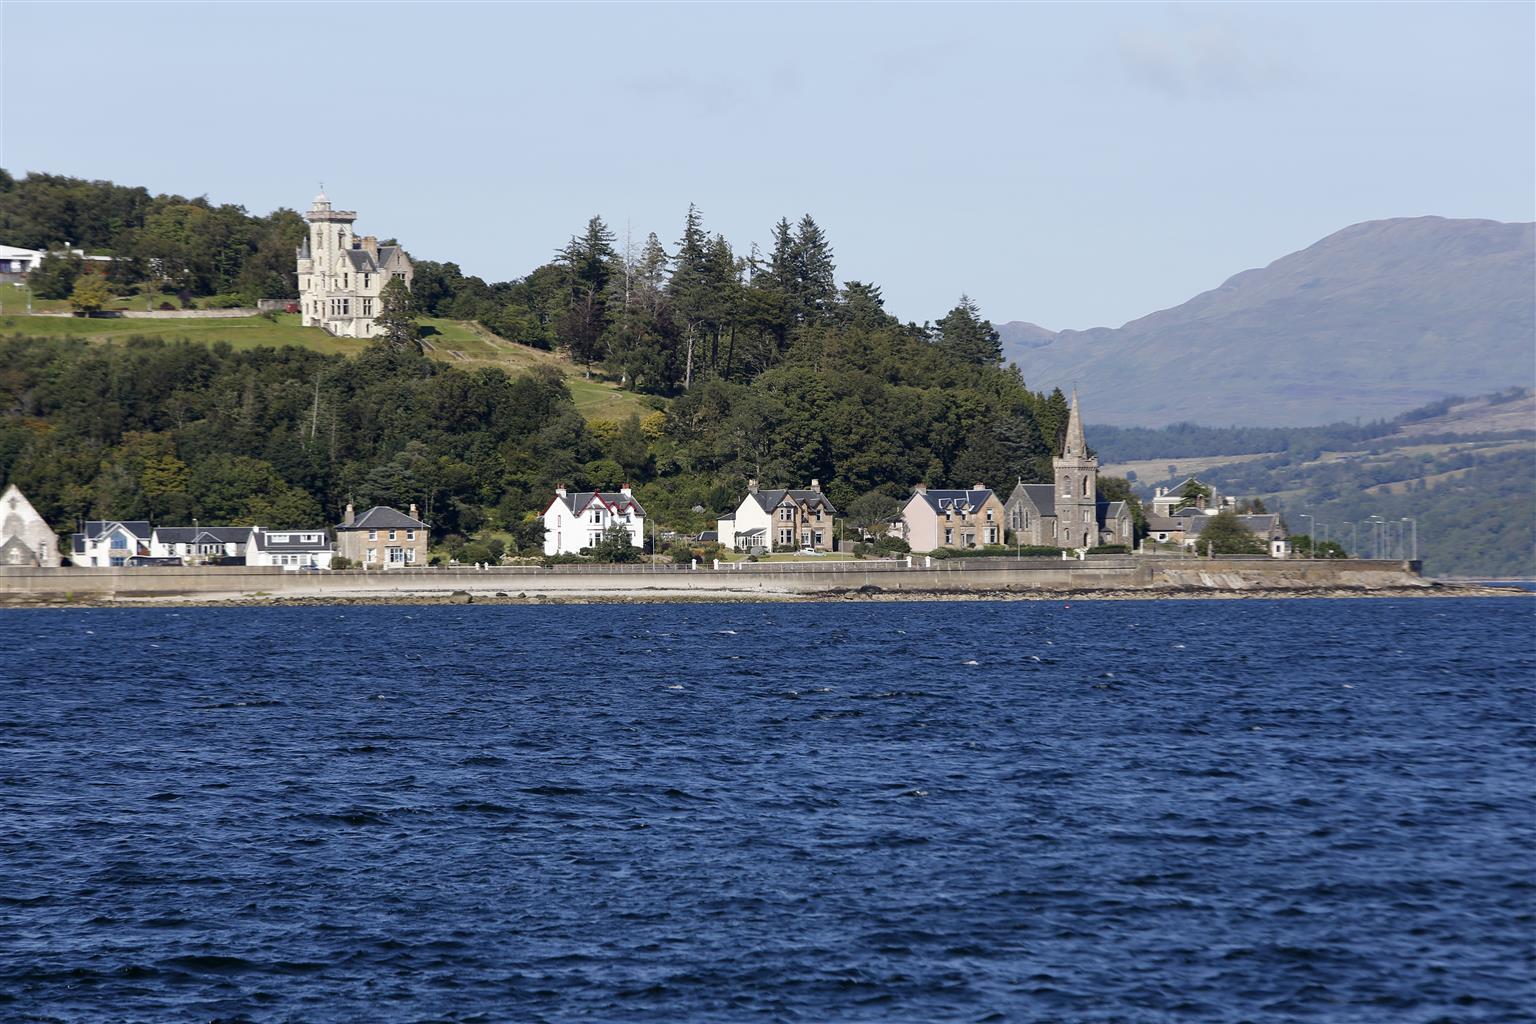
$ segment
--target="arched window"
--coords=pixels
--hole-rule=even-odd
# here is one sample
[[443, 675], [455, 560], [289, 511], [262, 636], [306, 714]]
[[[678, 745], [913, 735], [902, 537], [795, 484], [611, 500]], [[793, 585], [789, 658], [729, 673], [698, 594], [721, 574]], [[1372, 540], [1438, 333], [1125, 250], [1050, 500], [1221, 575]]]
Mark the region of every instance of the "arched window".
[[1081, 486], [1081, 493], [1083, 497], [1088, 497], [1089, 478], [1085, 475], [1082, 479]]

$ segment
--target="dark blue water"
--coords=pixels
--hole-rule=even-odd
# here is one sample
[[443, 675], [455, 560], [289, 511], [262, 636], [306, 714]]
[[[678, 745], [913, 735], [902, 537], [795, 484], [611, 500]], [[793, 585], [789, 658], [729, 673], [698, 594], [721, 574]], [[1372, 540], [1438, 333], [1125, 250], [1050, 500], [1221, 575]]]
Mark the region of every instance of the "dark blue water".
[[1257, 1021], [1397, 1022], [1530, 1020], [1536, 1000], [1535, 600], [1140, 602], [33, 611], [0, 613], [0, 1020], [12, 1021]]

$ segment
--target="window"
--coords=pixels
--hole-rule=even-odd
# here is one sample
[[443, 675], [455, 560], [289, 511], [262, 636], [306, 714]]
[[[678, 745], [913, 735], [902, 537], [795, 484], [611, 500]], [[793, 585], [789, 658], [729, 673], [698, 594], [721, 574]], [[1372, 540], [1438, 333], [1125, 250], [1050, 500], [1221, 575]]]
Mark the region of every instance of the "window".
[[394, 279], [403, 281], [405, 276], [404, 272], [395, 272], [390, 276]]
[[397, 539], [397, 531], [393, 529], [388, 531], [388, 540], [393, 541]]
[[360, 312], [362, 316], [369, 317], [373, 316], [373, 300], [370, 298], [364, 298], [360, 300]]
[[597, 531], [589, 531], [589, 546], [596, 546], [601, 542], [602, 534]]
[[111, 538], [110, 547], [114, 549], [125, 549], [127, 545], [126, 537], [120, 533], [114, 533]]
[[997, 528], [994, 526], [990, 526], [986, 528], [985, 535], [986, 543], [991, 544], [997, 543]]
[[954, 536], [954, 532], [952, 528], [945, 528], [944, 533], [944, 543], [948, 545], [953, 543]]
[[813, 542], [814, 546], [819, 547], [823, 546], [824, 542], [824, 532], [821, 530], [815, 530], [813, 536]]
[[378, 540], [377, 530], [373, 529], [368, 529], [368, 540], [373, 541]]
[[406, 541], [415, 541], [415, 529], [408, 529], [406, 532]]
[[1082, 478], [1081, 485], [1081, 493], [1083, 497], [1087, 497], [1089, 492], [1089, 480], [1086, 475]]
[[363, 288], [366, 289], [370, 286], [371, 278], [371, 274], [365, 273], [363, 276]]
[[366, 552], [366, 557], [365, 561], [368, 563], [377, 563], [377, 548], [368, 548]]
[[349, 274], [345, 273], [343, 275], [343, 288], [350, 288], [349, 278]]
[[337, 234], [337, 244], [338, 248], [344, 248], [344, 232], [342, 229], [338, 229]]
[[793, 517], [793, 508], [787, 505], [780, 508], [780, 520], [786, 522], [792, 521]]
[[987, 522], [992, 522], [994, 517], [994, 511], [988, 507], [985, 518]]
[[602, 520], [602, 509], [593, 509], [590, 514], [590, 521], [595, 524], [601, 524]]
[[817, 522], [821, 522], [823, 518], [823, 511], [819, 506], [815, 513], [815, 519]]

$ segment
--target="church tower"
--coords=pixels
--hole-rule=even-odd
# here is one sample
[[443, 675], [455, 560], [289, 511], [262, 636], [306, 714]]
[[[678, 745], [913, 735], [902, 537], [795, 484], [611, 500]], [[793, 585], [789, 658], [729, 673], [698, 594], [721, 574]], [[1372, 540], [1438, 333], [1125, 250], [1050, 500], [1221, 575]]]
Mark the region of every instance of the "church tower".
[[1099, 535], [1097, 517], [1097, 485], [1098, 459], [1088, 453], [1076, 390], [1074, 389], [1062, 455], [1053, 459], [1058, 542], [1065, 548], [1097, 547]]

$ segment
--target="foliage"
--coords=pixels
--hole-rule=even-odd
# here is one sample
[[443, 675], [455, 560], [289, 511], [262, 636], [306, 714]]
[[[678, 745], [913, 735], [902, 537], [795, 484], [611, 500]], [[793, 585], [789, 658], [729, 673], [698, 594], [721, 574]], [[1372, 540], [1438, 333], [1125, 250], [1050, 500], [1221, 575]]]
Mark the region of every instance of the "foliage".
[[42, 299], [64, 299], [69, 297], [77, 281], [83, 273], [85, 261], [79, 256], [67, 251], [49, 251], [41, 260], [38, 267], [28, 275], [27, 282], [36, 297]]
[[885, 535], [887, 525], [901, 514], [901, 503], [881, 490], [874, 490], [860, 496], [848, 504], [846, 511], [846, 522], [862, 536], [872, 536], [878, 539]]
[[417, 323], [412, 311], [412, 300], [409, 290], [401, 279], [391, 278], [380, 291], [380, 310], [375, 319], [375, 326], [383, 332], [379, 337], [385, 345], [397, 350], [410, 350], [419, 354], [422, 350]]
[[962, 549], [940, 548], [928, 553], [929, 557], [942, 560], [947, 559], [979, 557], [1019, 557], [1023, 556], [1038, 557], [1042, 556], [1059, 557], [1064, 549], [1057, 547], [1033, 545], [1010, 546], [1006, 545], [991, 545], [972, 548]]
[[101, 311], [112, 298], [106, 283], [101, 277], [95, 274], [82, 274], [76, 279], [70, 295], [70, 307], [78, 313], [91, 314]]
[[1331, 540], [1325, 540], [1319, 541], [1314, 545], [1312, 538], [1304, 533], [1290, 536], [1293, 552], [1299, 556], [1311, 558], [1346, 558], [1350, 556], [1341, 544]]
[[1228, 508], [1207, 519], [1196, 539], [1196, 551], [1203, 554], [1264, 554], [1268, 550], [1265, 542], [1246, 527], [1233, 509]]
[[642, 556], [641, 549], [633, 545], [629, 531], [624, 525], [615, 523], [605, 529], [597, 543], [584, 550], [584, 554], [588, 555], [593, 561], [605, 563], [628, 563], [640, 561]]
[[1087, 553], [1091, 555], [1098, 554], [1125, 554], [1130, 552], [1129, 546], [1121, 544], [1112, 544], [1108, 545], [1102, 545], [1089, 548]]

